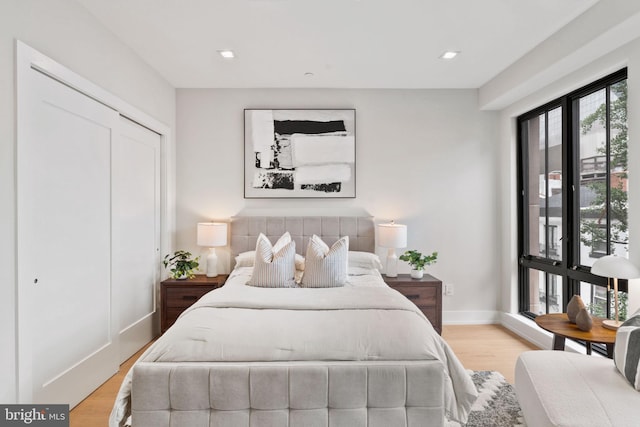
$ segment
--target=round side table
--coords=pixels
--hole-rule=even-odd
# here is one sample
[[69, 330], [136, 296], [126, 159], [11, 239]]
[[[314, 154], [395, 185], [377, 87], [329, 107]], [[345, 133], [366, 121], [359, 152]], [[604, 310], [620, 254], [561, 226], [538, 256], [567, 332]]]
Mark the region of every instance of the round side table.
[[604, 328], [602, 325], [603, 318], [593, 317], [593, 328], [589, 331], [583, 331], [578, 328], [576, 324], [569, 322], [568, 317], [566, 313], [555, 313], [551, 314], [540, 315], [535, 318], [536, 324], [543, 329], [553, 334], [553, 350], [565, 350], [565, 338], [584, 341], [586, 344], [587, 354], [591, 355], [591, 343], [601, 343], [606, 345], [608, 358], [612, 358], [615, 341], [616, 331]]

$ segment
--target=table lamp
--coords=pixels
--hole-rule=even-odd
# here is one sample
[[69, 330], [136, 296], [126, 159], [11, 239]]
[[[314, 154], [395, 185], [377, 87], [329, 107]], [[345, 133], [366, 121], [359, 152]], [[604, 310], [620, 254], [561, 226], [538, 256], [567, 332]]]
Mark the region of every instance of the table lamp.
[[197, 223], [197, 245], [210, 248], [206, 260], [206, 277], [217, 277], [217, 264], [218, 260], [215, 251], [215, 247], [226, 246], [227, 242], [227, 223], [219, 223], [211, 222], [207, 223]]
[[607, 255], [595, 261], [591, 269], [591, 273], [600, 276], [607, 277], [608, 279], [613, 278], [614, 284], [614, 297], [615, 317], [612, 321], [608, 319], [603, 321], [603, 327], [608, 329], [617, 330], [622, 323], [619, 320], [618, 293], [618, 279], [632, 279], [640, 277], [640, 270], [626, 258], [613, 255]]
[[395, 252], [395, 248], [403, 248], [407, 246], [407, 229], [406, 225], [396, 224], [392, 221], [389, 223], [378, 224], [378, 243], [380, 247], [388, 248], [388, 253], [386, 263], [386, 277], [397, 277], [397, 262], [398, 258]]

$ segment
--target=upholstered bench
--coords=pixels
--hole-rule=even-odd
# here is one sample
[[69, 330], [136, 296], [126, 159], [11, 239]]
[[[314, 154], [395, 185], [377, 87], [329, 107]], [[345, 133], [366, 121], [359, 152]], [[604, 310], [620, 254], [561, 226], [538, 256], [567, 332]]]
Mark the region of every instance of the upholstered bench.
[[212, 426], [221, 427], [255, 427], [274, 426], [307, 427], [317, 426], [382, 427], [443, 426], [445, 418], [444, 372], [441, 362], [435, 360], [415, 361], [330, 361], [304, 362], [138, 362], [133, 369], [131, 406], [134, 427]]
[[546, 427], [550, 426], [575, 427], [640, 427], [640, 394], [619, 372], [611, 359], [561, 351], [530, 351], [522, 354], [517, 361], [515, 375], [515, 388], [528, 427]]

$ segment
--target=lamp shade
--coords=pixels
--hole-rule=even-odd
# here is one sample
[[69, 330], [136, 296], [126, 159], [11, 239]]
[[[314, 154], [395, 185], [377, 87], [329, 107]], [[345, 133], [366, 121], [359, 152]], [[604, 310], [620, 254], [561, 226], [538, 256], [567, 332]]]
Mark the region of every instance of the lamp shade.
[[607, 255], [595, 261], [591, 269], [591, 273], [596, 275], [610, 278], [625, 279], [632, 279], [640, 277], [640, 270], [626, 258], [613, 255]]
[[197, 242], [198, 246], [213, 247], [226, 246], [227, 242], [227, 223], [218, 223], [211, 222], [207, 223], [197, 223]]
[[384, 223], [378, 225], [378, 245], [387, 248], [403, 248], [407, 246], [407, 229], [406, 225], [392, 223]]

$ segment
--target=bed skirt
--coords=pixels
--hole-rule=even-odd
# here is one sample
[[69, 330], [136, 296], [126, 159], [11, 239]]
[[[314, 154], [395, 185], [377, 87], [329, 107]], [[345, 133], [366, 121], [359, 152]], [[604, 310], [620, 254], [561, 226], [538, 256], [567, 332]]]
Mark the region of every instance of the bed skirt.
[[318, 426], [341, 427], [373, 427], [444, 426], [444, 374], [442, 362], [433, 360], [426, 361], [260, 362], [243, 363], [189, 362], [170, 363], [138, 362], [133, 369], [132, 410], [132, 427], [246, 427], [269, 426], [308, 427]]

